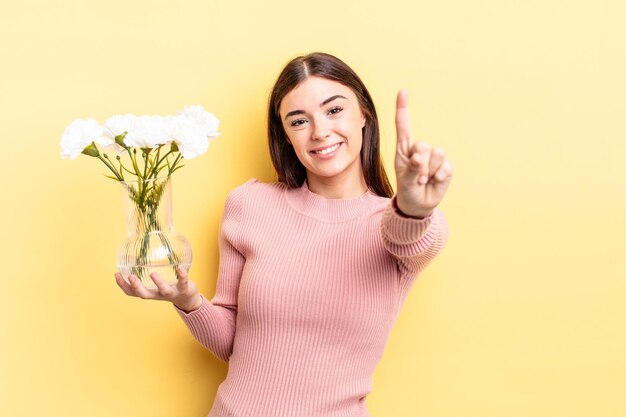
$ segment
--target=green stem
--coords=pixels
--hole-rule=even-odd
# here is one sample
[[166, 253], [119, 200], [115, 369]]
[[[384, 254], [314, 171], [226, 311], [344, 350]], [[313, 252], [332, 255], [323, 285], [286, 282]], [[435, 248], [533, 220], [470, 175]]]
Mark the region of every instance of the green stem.
[[[136, 156], [133, 152], [129, 152], [129, 156], [130, 156], [133, 167], [135, 171], [135, 175], [137, 176], [138, 184], [138, 194], [141, 195], [142, 193], [143, 187], [143, 183], [140, 171], [136, 160]], [[137, 201], [137, 205], [138, 204], [140, 208], [145, 208], [142, 201]]]
[[165, 160], [169, 155], [173, 153], [173, 151], [171, 150], [169, 150], [168, 153], [167, 153], [160, 159], [157, 158], [157, 162], [158, 161], [155, 166], [155, 168], [158, 168], [163, 160]]
[[122, 177], [112, 165], [104, 158], [99, 154], [97, 157], [113, 172], [118, 179], [119, 181], [123, 181], [123, 179]]
[[142, 152], [144, 160], [144, 171], [143, 178], [147, 178], [148, 160], [149, 159], [148, 157], [150, 152], [149, 150], [147, 151], [144, 149], [142, 149]]
[[150, 176], [153, 178], [156, 178], [158, 173], [158, 170], [160, 151], [163, 145], [160, 145], [157, 149], [155, 157], [156, 164], [151, 166], [151, 172]]
[[131, 175], [135, 175], [136, 173], [132, 171], [131, 171], [124, 166], [122, 164], [120, 160], [120, 164], [121, 170], [123, 169], [125, 171], [131, 174]]
[[177, 163], [182, 159], [182, 155], [181, 154], [177, 155], [177, 156], [169, 170], [168, 175], [168, 176], [172, 173], [175, 168]]
[[[142, 149], [142, 153], [144, 160], [144, 170], [143, 177], [141, 177], [141, 182], [145, 181], [145, 179], [150, 178], [147, 176], [148, 166], [148, 162], [150, 150], [146, 151], [145, 149]], [[141, 193], [140, 194], [140, 201], [144, 202], [148, 188], [147, 184], [143, 184], [143, 189]]]
[[[121, 160], [119, 156], [117, 158], [119, 165], [119, 173], [122, 179], [122, 182], [124, 179], [123, 172], [125, 168], [123, 166], [121, 162]], [[112, 161], [111, 164], [113, 164]]]
[[135, 171], [135, 175], [139, 178], [141, 178], [141, 174], [136, 160], [136, 152], [129, 152], [129, 156], [130, 156], [133, 167]]

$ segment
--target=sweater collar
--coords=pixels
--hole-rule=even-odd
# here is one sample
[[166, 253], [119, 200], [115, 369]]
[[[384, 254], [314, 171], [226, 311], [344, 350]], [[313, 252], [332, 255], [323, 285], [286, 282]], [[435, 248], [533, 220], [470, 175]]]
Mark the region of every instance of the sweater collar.
[[384, 202], [389, 199], [376, 195], [370, 188], [359, 197], [348, 199], [330, 199], [309, 190], [306, 180], [299, 188], [286, 189], [285, 193], [287, 201], [297, 211], [307, 216], [312, 217], [325, 222], [341, 222], [350, 220], [358, 217], [373, 209], [377, 205]]

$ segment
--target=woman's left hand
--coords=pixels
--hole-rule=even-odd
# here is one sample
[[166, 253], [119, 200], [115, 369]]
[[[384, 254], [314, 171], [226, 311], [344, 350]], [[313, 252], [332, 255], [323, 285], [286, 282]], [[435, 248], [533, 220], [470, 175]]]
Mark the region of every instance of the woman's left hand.
[[400, 90], [397, 97], [396, 120], [397, 144], [395, 163], [395, 167], [397, 182], [397, 189], [396, 202], [399, 210], [404, 214], [411, 217], [422, 218], [429, 216], [439, 204], [444, 196], [451, 181], [454, 169], [452, 163], [446, 158], [444, 150], [440, 148], [431, 149], [430, 145], [425, 142], [412, 142], [410, 132], [410, 125], [407, 94], [406, 90]]

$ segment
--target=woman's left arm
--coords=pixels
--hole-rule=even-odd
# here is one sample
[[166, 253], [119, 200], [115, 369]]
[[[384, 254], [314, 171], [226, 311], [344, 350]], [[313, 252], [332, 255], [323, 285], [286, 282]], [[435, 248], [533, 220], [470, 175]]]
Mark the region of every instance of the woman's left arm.
[[402, 275], [413, 276], [417, 274], [431, 262], [448, 240], [448, 224], [443, 214], [437, 207], [447, 191], [453, 175], [453, 165], [446, 157], [443, 149], [439, 148], [432, 149], [426, 142], [415, 142], [411, 140], [407, 92], [401, 89], [397, 97], [396, 121], [397, 143], [395, 162], [395, 169], [397, 181], [397, 190], [384, 214], [382, 221], [382, 232], [386, 247], [391, 254], [398, 259], [403, 268]]

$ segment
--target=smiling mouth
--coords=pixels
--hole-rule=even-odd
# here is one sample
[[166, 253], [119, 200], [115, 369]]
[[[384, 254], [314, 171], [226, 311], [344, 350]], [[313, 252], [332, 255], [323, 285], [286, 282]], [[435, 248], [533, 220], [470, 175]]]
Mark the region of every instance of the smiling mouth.
[[336, 144], [320, 150], [315, 150], [311, 151], [311, 152], [316, 154], [325, 155], [334, 152], [341, 144], [342, 143], [338, 143]]

